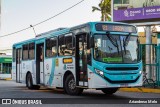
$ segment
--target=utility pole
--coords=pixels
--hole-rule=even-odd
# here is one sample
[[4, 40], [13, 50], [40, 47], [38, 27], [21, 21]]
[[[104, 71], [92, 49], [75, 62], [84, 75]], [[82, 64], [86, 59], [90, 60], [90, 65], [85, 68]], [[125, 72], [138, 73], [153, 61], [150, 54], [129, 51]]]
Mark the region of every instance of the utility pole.
[[36, 33], [34, 27], [34, 26], [30, 25], [30, 27], [32, 27], [35, 34], [36, 37]]
[[[145, 29], [146, 39], [146, 44], [149, 44], [147, 45], [146, 46], [146, 64], [151, 64], [151, 45], [150, 45], [152, 42], [151, 30], [151, 26], [149, 25], [147, 25]], [[146, 65], [146, 68], [147, 78], [151, 78], [151, 66], [150, 65]]]

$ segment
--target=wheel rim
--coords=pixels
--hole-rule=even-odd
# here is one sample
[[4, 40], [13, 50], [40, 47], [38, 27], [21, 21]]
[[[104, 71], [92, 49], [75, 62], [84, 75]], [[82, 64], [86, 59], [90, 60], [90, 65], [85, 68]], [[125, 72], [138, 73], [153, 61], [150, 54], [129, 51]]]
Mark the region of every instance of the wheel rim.
[[68, 84], [69, 88], [69, 89], [74, 90], [76, 87], [74, 79], [71, 79]]

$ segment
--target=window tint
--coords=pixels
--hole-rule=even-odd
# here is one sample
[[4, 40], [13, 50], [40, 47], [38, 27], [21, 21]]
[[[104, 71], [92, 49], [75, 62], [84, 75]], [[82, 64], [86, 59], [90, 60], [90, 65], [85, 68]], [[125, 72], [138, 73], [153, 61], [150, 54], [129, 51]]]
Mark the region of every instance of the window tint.
[[54, 38], [50, 38], [46, 40], [46, 57], [52, 57], [57, 55], [57, 39], [55, 36]]
[[59, 39], [59, 56], [68, 56], [73, 54], [73, 49], [72, 44], [73, 46], [72, 41], [72, 36], [60, 36]]
[[22, 59], [21, 53], [21, 49], [19, 48], [20, 49], [16, 49], [16, 63], [19, 64], [21, 63], [21, 57]]
[[28, 58], [28, 43], [27, 45], [23, 45], [23, 60], [27, 60]]
[[75, 41], [76, 41], [74, 36], [71, 37], [73, 37], [72, 42], [72, 55], [75, 56]]
[[64, 51], [64, 55], [72, 55], [72, 48], [73, 50], [72, 45], [72, 36], [66, 36], [65, 39], [65, 43], [66, 47]]
[[2, 63], [2, 74], [10, 74], [11, 72], [11, 65], [12, 67], [11, 63]]
[[59, 43], [58, 41], [59, 45], [58, 48], [59, 52], [59, 56], [63, 56], [64, 54], [64, 50], [65, 46], [63, 45], [65, 45], [65, 41], [63, 40], [65, 40], [64, 35], [60, 36], [59, 37]]
[[35, 57], [35, 44], [34, 43], [30, 43], [29, 46], [29, 59], [34, 59]]

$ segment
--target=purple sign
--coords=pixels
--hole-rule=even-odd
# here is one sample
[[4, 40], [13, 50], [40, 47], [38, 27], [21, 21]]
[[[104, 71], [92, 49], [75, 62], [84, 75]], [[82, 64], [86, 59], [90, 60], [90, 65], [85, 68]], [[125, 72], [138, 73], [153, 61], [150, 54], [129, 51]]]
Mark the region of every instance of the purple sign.
[[138, 20], [147, 19], [151, 19], [160, 18], [160, 6], [153, 6], [155, 7], [150, 7], [138, 8], [134, 8], [119, 10], [114, 10], [113, 13], [113, 21], [125, 21]]

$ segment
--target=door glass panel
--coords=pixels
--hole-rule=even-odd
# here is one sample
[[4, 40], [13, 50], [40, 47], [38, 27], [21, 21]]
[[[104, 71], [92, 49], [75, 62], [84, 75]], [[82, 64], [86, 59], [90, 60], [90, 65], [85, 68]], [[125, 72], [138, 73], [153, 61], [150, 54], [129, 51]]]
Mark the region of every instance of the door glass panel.
[[79, 60], [80, 74], [80, 81], [87, 81], [87, 41], [86, 36], [83, 35], [79, 37]]

